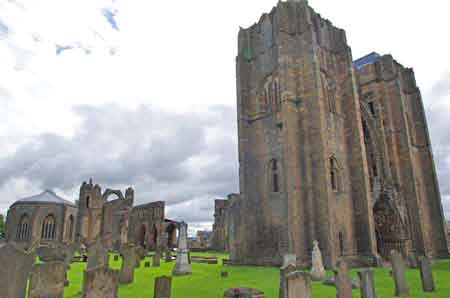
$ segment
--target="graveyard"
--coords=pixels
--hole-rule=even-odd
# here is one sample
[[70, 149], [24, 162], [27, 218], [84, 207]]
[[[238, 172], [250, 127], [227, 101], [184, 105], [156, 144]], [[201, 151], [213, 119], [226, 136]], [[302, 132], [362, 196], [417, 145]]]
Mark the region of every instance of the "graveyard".
[[[235, 266], [222, 265], [221, 259], [226, 258], [227, 254], [213, 252], [193, 253], [192, 256], [215, 256], [219, 258], [218, 264], [212, 264], [192, 263], [193, 275], [172, 277], [172, 298], [202, 298], [223, 297], [223, 293], [229, 288], [238, 287], [251, 287], [264, 292], [266, 298], [273, 298], [278, 297], [279, 283], [279, 268], [273, 267]], [[140, 267], [136, 268], [133, 283], [125, 285], [119, 285], [119, 298], [143, 298], [154, 297], [154, 278], [164, 275], [170, 276], [174, 262], [166, 262], [162, 259], [159, 267], [145, 267], [144, 263], [153, 261], [147, 256], [141, 263]], [[421, 288], [419, 269], [408, 269], [406, 274], [411, 293], [410, 298], [448, 298], [450, 294], [450, 260], [436, 262], [433, 266], [433, 271], [436, 287], [436, 292], [424, 293]], [[70, 283], [65, 289], [64, 298], [76, 298], [81, 297], [82, 282], [85, 263], [72, 263], [68, 276]], [[374, 277], [377, 297], [394, 297], [394, 282], [389, 273], [390, 268], [376, 268]], [[326, 298], [336, 298], [336, 289], [331, 286], [324, 285], [320, 282], [313, 282], [312, 287], [313, 297]], [[120, 269], [121, 263], [120, 258], [116, 262], [111, 255], [110, 260], [110, 268]], [[352, 295], [356, 298], [361, 297], [359, 290], [355, 288]], [[227, 271], [230, 275], [226, 278], [221, 277], [221, 271]], [[352, 270], [352, 277], [356, 277], [356, 270]], [[327, 275], [331, 276], [333, 272], [327, 271]]]

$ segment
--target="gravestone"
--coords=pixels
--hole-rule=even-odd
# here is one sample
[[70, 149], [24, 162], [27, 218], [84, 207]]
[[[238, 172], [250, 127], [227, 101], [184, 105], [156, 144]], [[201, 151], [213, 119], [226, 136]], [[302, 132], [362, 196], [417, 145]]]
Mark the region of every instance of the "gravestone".
[[160, 260], [161, 256], [159, 251], [156, 251], [154, 255], [153, 256], [153, 267], [159, 267], [160, 265]]
[[296, 271], [296, 266], [292, 264], [289, 264], [280, 268], [280, 272], [279, 291], [279, 298], [287, 298], [287, 285], [286, 281], [287, 275], [295, 271]]
[[264, 292], [255, 289], [249, 288], [233, 288], [226, 290], [224, 293], [224, 298], [264, 298]]
[[435, 288], [433, 276], [431, 263], [429, 259], [425, 256], [419, 258], [419, 266], [421, 278], [422, 286], [424, 292], [431, 292], [435, 291]]
[[125, 284], [132, 283], [134, 279], [134, 272], [136, 265], [136, 263], [139, 257], [137, 253], [137, 248], [133, 245], [129, 244], [127, 245], [123, 245], [121, 248], [120, 252], [122, 257], [122, 261], [119, 279], [120, 284]]
[[119, 272], [116, 270], [110, 269], [106, 267], [98, 267], [90, 270], [86, 270], [84, 273], [83, 288], [83, 294], [82, 298], [118, 298]]
[[346, 262], [344, 260], [340, 260], [337, 264], [337, 269], [338, 270], [334, 271], [336, 287], [336, 298], [351, 298], [352, 296], [352, 281], [349, 275], [348, 267]]
[[360, 288], [361, 298], [376, 298], [376, 295], [374, 285], [373, 273], [371, 269], [363, 269], [360, 271], [358, 271], [358, 275], [360, 279]]
[[150, 267], [150, 261], [149, 263], [148, 261], [144, 263], [144, 267], [146, 268]]
[[172, 260], [172, 255], [170, 249], [166, 251], [165, 256], [165, 261], [167, 262], [171, 262]]
[[287, 254], [283, 256], [283, 263], [282, 267], [284, 267], [290, 264], [294, 265], [295, 267], [296, 265], [296, 255], [294, 254]]
[[296, 272], [289, 273], [286, 277], [286, 282], [287, 298], [312, 298], [311, 283], [311, 277], [310, 273], [301, 271], [294, 271]]
[[27, 280], [35, 260], [35, 255], [32, 250], [31, 252], [22, 250], [12, 243], [7, 243], [0, 246], [0, 292], [2, 298], [23, 298], [26, 294]]
[[326, 273], [323, 264], [322, 255], [320, 250], [318, 241], [315, 240], [313, 243], [312, 260], [312, 262], [311, 277], [313, 281], [323, 281], [326, 277]]
[[29, 286], [28, 294], [28, 298], [64, 298], [64, 292], [66, 267], [64, 263], [59, 261], [55, 261], [53, 262], [48, 262], [40, 264], [35, 264], [32, 269]]
[[59, 262], [63, 262], [65, 266], [65, 280], [64, 285], [67, 286], [69, 285], [69, 281], [67, 278], [67, 272], [70, 268], [76, 248], [76, 244], [51, 243], [50, 244], [44, 245], [39, 246], [36, 251], [40, 259], [45, 262], [53, 262], [57, 261]]
[[87, 266], [87, 270], [89, 270], [98, 267], [108, 267], [108, 251], [106, 247], [102, 242], [101, 240], [97, 240], [88, 245], [87, 249], [88, 253]]
[[118, 261], [119, 259], [119, 255], [114, 255], [114, 261]]
[[154, 298], [170, 298], [171, 296], [171, 281], [172, 281], [171, 277], [164, 276], [160, 276], [155, 279], [154, 288]]
[[184, 221], [179, 224], [179, 233], [178, 246], [177, 257], [175, 265], [172, 271], [172, 275], [187, 275], [192, 274], [192, 268], [189, 262], [187, 244], [187, 225]]
[[392, 266], [392, 270], [395, 286], [395, 297], [409, 297], [410, 292], [406, 280], [405, 272], [406, 268], [403, 258], [401, 254], [395, 250], [390, 251], [390, 258]]

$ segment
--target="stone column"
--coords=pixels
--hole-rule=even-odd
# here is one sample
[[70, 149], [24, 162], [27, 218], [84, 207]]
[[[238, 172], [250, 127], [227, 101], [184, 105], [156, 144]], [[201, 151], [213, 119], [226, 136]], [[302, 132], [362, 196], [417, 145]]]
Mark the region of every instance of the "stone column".
[[178, 246], [177, 257], [175, 265], [172, 271], [172, 275], [185, 275], [192, 274], [192, 268], [189, 262], [188, 258], [187, 239], [187, 225], [184, 221], [179, 224], [179, 235]]

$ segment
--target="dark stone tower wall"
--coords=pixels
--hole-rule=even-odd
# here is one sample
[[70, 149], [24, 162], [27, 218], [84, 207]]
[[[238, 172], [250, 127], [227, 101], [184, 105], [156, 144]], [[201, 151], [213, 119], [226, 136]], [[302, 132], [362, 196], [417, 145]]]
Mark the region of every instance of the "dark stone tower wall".
[[369, 184], [358, 96], [352, 64], [351, 51], [347, 44], [344, 31], [335, 27], [312, 10], [305, 1], [279, 2], [270, 14], [264, 14], [258, 23], [247, 29], [240, 29], [237, 63], [239, 150], [241, 196], [239, 204], [245, 214], [240, 223], [245, 226], [245, 232], [239, 234], [239, 263], [262, 264], [280, 264], [283, 254], [296, 253], [299, 265], [309, 265], [312, 241], [318, 239], [327, 266], [332, 266], [339, 255], [351, 257], [367, 256], [369, 262], [373, 262], [376, 248]]

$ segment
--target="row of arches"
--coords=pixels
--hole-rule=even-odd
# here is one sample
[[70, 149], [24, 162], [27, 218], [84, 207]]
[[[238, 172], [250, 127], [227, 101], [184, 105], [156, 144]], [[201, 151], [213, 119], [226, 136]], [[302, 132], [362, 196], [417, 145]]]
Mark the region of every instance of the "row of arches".
[[[52, 215], [48, 215], [43, 220], [41, 228], [40, 239], [45, 240], [54, 240], [56, 237], [56, 233], [57, 227], [56, 218]], [[21, 241], [25, 241], [30, 240], [32, 228], [30, 217], [25, 213], [21, 218], [17, 226], [16, 231], [16, 240]], [[69, 215], [68, 222], [66, 226], [66, 237], [70, 240], [74, 230], [74, 219], [73, 215]]]

